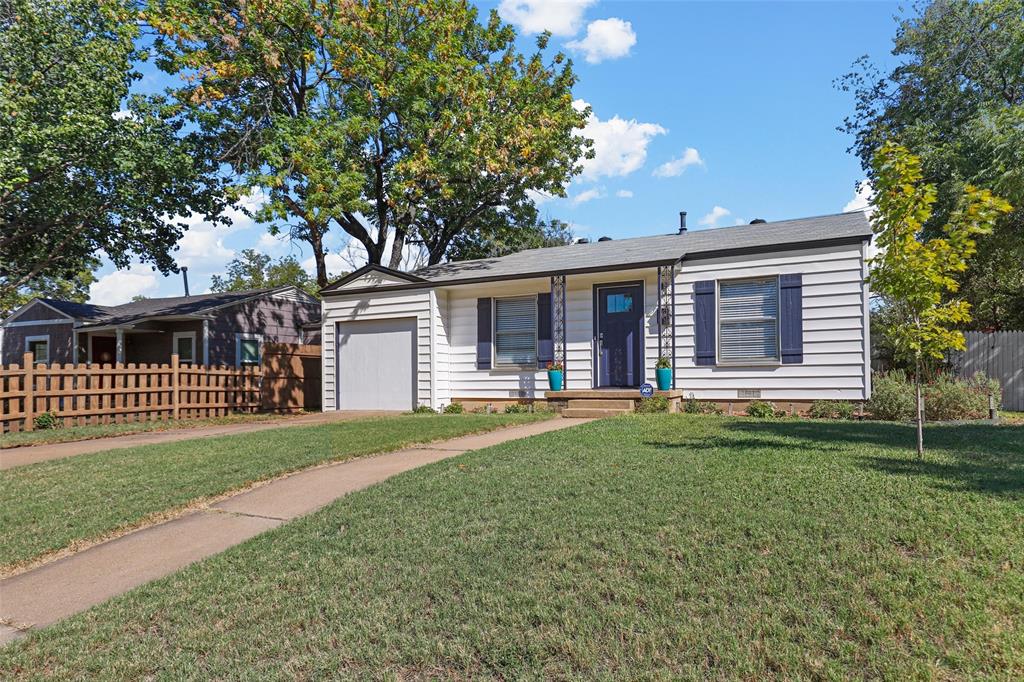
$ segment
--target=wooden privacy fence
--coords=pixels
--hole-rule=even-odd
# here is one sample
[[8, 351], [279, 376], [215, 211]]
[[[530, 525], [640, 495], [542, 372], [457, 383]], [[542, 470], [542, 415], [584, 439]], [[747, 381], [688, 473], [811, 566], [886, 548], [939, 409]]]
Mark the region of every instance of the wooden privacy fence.
[[31, 352], [24, 355], [22, 366], [0, 367], [0, 432], [33, 430], [35, 416], [51, 412], [60, 424], [67, 426], [218, 417], [237, 412], [292, 411], [318, 406], [320, 401], [319, 347], [288, 344], [266, 344], [261, 365], [242, 367], [180, 364], [177, 355], [172, 355], [170, 364], [36, 365]]
[[952, 365], [960, 375], [968, 377], [982, 371], [986, 376], [999, 380], [1002, 390], [1002, 407], [1008, 410], [1024, 410], [1024, 331], [1004, 331], [1000, 332], [965, 332], [966, 351], [951, 354], [950, 359]]
[[321, 404], [321, 347], [317, 345], [283, 344], [264, 344], [262, 350], [262, 359], [261, 363], [263, 376], [261, 410], [280, 412], [319, 408]]

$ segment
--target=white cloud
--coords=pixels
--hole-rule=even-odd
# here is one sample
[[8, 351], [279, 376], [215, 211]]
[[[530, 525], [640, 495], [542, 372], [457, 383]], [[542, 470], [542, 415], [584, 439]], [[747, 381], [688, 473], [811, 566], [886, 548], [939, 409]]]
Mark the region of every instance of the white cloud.
[[652, 174], [656, 177], [666, 178], [679, 176], [690, 166], [703, 166], [704, 162], [696, 148], [688, 147], [684, 151], [682, 156], [662, 164], [655, 169]]
[[265, 202], [265, 195], [257, 190], [243, 197], [233, 206], [224, 212], [224, 216], [229, 220], [228, 224], [216, 224], [205, 221], [202, 215], [195, 215], [182, 219], [176, 219], [175, 222], [184, 222], [188, 228], [179, 241], [175, 260], [180, 265], [206, 272], [222, 272], [227, 262], [235, 256], [235, 251], [224, 244], [224, 238], [229, 235], [254, 228], [258, 225], [246, 212], [254, 212]]
[[549, 31], [556, 36], [573, 36], [578, 32], [585, 10], [597, 0], [502, 0], [498, 9], [500, 16], [505, 20], [517, 26], [523, 33], [534, 34]]
[[633, 198], [634, 194], [632, 190], [618, 190], [616, 193], [616, 197], [621, 198]]
[[[257, 241], [254, 248], [262, 253], [273, 256], [282, 255], [287, 251], [289, 246], [297, 246], [290, 241], [287, 235], [273, 235], [268, 232], [263, 232]], [[301, 252], [301, 245], [299, 249]]]
[[715, 205], [709, 214], [707, 214], [699, 221], [701, 225], [712, 227], [717, 226], [718, 221], [732, 214], [731, 211], [721, 206]]
[[854, 197], [843, 207], [843, 212], [848, 212], [864, 210], [870, 208], [870, 203], [873, 197], [874, 192], [871, 183], [867, 180], [859, 181]]
[[204, 223], [197, 227], [193, 227], [186, 231], [178, 243], [178, 250], [176, 254], [176, 260], [179, 266], [204, 268], [208, 267], [221, 268], [234, 257], [236, 251], [225, 246], [221, 235], [216, 232], [216, 227], [208, 226], [212, 229], [204, 229], [208, 224]]
[[[634, 119], [626, 120], [616, 116], [607, 120], [601, 120], [592, 111], [582, 131], [582, 135], [593, 140], [595, 157], [583, 161], [582, 178], [592, 180], [606, 176], [610, 177], [627, 175], [641, 168], [646, 160], [647, 148], [653, 138], [668, 132], [664, 127], [655, 123], [642, 123]], [[577, 99], [573, 104], [578, 111], [589, 106], [583, 99]]]
[[529, 189], [531, 190], [526, 190], [526, 195], [537, 205], [543, 204], [552, 200], [557, 197], [541, 191]]
[[569, 42], [565, 45], [572, 50], [582, 52], [587, 63], [596, 64], [609, 59], [616, 59], [627, 56], [637, 39], [630, 22], [615, 17], [593, 21], [587, 27], [586, 37]]
[[573, 205], [578, 205], [599, 198], [603, 196], [602, 192], [596, 188], [591, 188], [580, 193], [572, 197], [571, 201]]
[[101, 277], [90, 286], [89, 302], [100, 305], [116, 305], [129, 302], [134, 296], [150, 294], [158, 287], [157, 275], [149, 267], [139, 264], [134, 264], [127, 270], [117, 270]]

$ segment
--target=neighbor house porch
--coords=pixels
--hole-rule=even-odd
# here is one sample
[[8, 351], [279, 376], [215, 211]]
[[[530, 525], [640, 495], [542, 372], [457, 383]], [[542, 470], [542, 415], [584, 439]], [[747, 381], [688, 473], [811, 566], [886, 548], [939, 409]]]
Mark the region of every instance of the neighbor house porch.
[[172, 354], [177, 354], [182, 364], [209, 364], [209, 320], [192, 317], [181, 317], [172, 319], [152, 320], [129, 324], [113, 324], [79, 327], [74, 330], [74, 345], [77, 349], [78, 362], [92, 364], [170, 364]]

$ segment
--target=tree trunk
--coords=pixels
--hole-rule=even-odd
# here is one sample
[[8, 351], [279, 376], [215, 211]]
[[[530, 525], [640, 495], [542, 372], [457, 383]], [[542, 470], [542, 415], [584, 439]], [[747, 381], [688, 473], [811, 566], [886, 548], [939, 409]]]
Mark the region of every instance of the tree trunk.
[[406, 229], [403, 227], [396, 227], [395, 236], [393, 243], [388, 267], [393, 270], [398, 270], [401, 268], [403, 252], [406, 238]]
[[[322, 240], [319, 236], [314, 236], [309, 240], [311, 245], [314, 257], [316, 269], [316, 280], [319, 288], [324, 288], [329, 283]], [[316, 227], [310, 226], [309, 235], [317, 235]]]
[[916, 425], [917, 447], [917, 455], [919, 459], [923, 458], [924, 449], [923, 442], [923, 430], [924, 410], [921, 383], [921, 367], [919, 359], [916, 363], [915, 385], [916, 401]]

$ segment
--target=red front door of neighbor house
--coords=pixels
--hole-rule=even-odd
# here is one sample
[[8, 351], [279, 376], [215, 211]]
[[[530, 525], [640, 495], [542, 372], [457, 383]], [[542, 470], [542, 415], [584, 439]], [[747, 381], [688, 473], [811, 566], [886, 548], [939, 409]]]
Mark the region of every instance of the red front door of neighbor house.
[[114, 364], [116, 356], [116, 337], [111, 337], [93, 336], [91, 339], [91, 353], [90, 362], [100, 364]]

